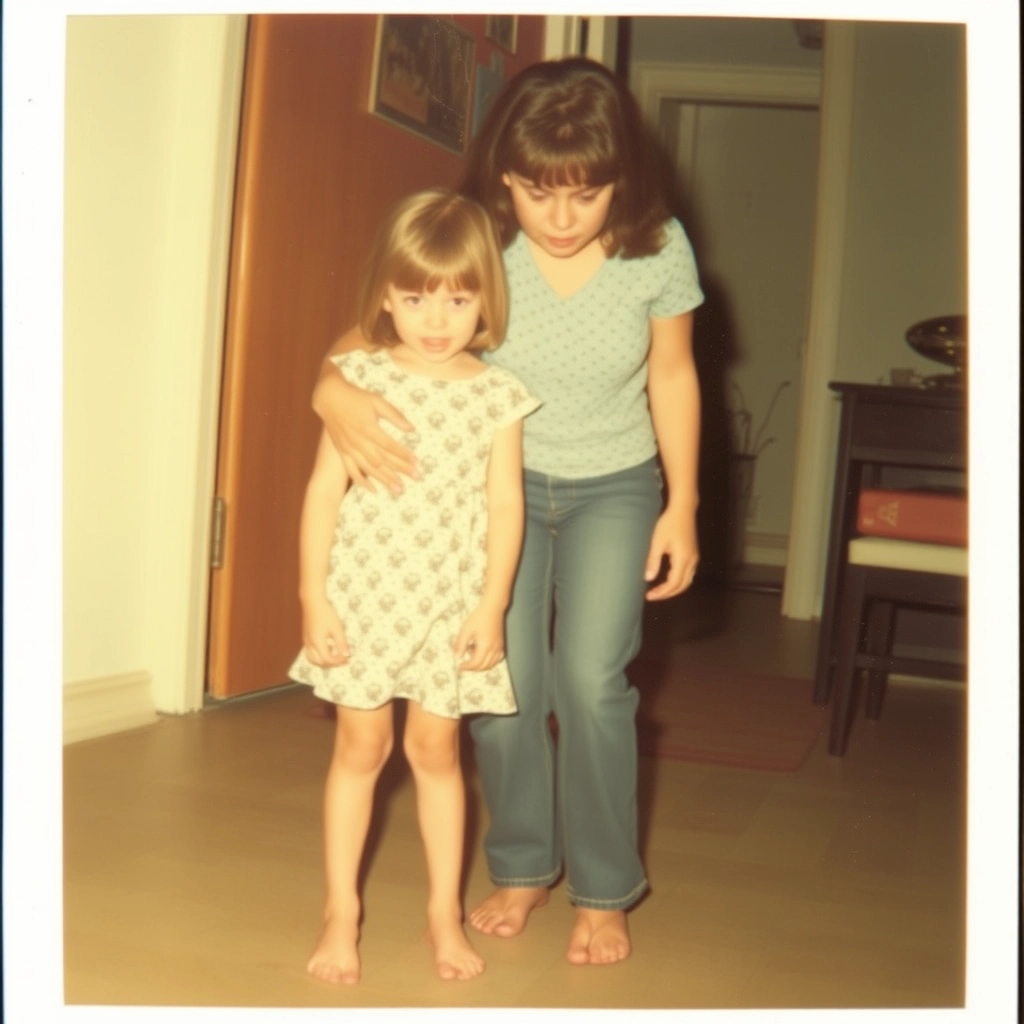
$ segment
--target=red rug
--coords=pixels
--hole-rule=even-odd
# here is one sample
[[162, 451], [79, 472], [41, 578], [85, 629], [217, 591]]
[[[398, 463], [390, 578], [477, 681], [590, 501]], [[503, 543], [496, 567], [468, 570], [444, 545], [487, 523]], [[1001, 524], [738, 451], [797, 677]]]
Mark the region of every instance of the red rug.
[[813, 704], [811, 680], [689, 667], [667, 656], [665, 660], [636, 659], [628, 674], [642, 696], [637, 721], [640, 753], [647, 756], [778, 772], [798, 771], [826, 725], [826, 708]]

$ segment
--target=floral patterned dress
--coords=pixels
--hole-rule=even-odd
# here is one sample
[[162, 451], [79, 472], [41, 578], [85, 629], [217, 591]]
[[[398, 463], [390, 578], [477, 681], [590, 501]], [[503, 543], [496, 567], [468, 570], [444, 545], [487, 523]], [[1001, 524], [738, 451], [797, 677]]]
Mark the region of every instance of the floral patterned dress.
[[486, 479], [491, 444], [496, 431], [531, 413], [540, 404], [510, 372], [487, 364], [477, 376], [462, 380], [437, 380], [400, 369], [385, 349], [371, 353], [356, 351], [334, 358], [343, 375], [361, 388], [379, 394], [399, 408], [415, 428], [412, 434], [402, 433], [383, 420], [383, 426], [416, 454], [422, 478], [407, 482], [400, 494], [351, 486], [341, 503], [330, 558], [326, 591], [343, 624], [351, 655], [347, 664], [335, 667], [316, 667], [301, 651], [288, 672], [291, 679], [311, 685], [317, 696], [348, 708], [373, 709], [399, 697], [417, 701], [426, 711], [448, 718], [479, 712], [509, 714], [517, 709], [505, 659], [488, 671], [460, 671], [452, 644], [467, 615], [478, 605], [484, 583], [487, 526]]

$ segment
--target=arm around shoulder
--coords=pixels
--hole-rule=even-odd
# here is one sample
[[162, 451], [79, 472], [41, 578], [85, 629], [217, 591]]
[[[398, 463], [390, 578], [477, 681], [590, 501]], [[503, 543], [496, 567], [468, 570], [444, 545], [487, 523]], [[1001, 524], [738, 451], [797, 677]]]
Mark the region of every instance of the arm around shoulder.
[[415, 460], [407, 448], [394, 440], [380, 428], [379, 419], [386, 419], [402, 430], [411, 431], [413, 427], [398, 409], [379, 395], [369, 393], [346, 379], [335, 364], [332, 357], [361, 349], [374, 350], [359, 328], [355, 326], [334, 343], [322, 363], [320, 374], [313, 391], [312, 406], [344, 463], [346, 469], [353, 482], [372, 489], [372, 478], [394, 491], [401, 490], [400, 474], [416, 475]]
[[340, 378], [344, 381], [333, 358], [355, 350], [372, 350], [374, 346], [365, 338], [359, 326], [351, 328], [334, 341], [321, 362], [318, 378], [313, 390], [312, 405], [314, 410], [322, 419], [322, 410], [325, 400], [324, 396], [325, 392], [329, 395], [332, 382]]

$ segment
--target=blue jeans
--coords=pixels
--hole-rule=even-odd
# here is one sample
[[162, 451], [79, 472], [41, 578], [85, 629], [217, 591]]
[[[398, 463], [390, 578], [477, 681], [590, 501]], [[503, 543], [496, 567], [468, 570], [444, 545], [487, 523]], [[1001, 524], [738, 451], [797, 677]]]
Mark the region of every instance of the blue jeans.
[[[648, 888], [637, 846], [637, 758], [635, 717], [639, 696], [624, 674], [640, 647], [645, 584], [643, 573], [652, 531], [662, 507], [660, 473], [655, 458], [627, 470], [595, 478], [568, 480], [525, 471], [526, 520], [523, 551], [506, 622], [507, 657], [518, 706], [516, 716], [475, 716], [470, 725], [480, 778], [492, 822], [483, 842], [492, 882], [499, 887], [539, 887], [553, 884], [564, 869], [570, 901], [579, 906], [613, 910], [631, 907]], [[553, 742], [548, 719], [553, 711], [558, 723], [557, 744]]]

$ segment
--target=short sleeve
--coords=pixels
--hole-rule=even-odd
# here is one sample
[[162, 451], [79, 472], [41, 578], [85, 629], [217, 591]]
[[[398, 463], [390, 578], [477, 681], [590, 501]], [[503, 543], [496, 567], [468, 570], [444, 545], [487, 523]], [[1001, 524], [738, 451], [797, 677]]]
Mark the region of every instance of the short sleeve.
[[524, 384], [514, 374], [492, 365], [488, 370], [489, 383], [492, 390], [488, 398], [488, 411], [494, 421], [495, 429], [500, 429], [524, 418], [538, 408], [542, 403], [528, 391]]
[[330, 357], [344, 378], [349, 382], [365, 391], [376, 393], [383, 393], [383, 387], [380, 381], [380, 363], [374, 361], [372, 354], [360, 348]]
[[696, 262], [691, 244], [679, 220], [671, 219], [665, 225], [666, 243], [656, 258], [659, 262], [659, 275], [661, 279], [661, 290], [651, 303], [650, 312], [651, 317], [666, 318], [680, 315], [694, 309], [705, 300], [700, 286]]
[[357, 349], [347, 352], [330, 356], [331, 360], [345, 378], [350, 381], [356, 383], [365, 378], [366, 370], [365, 352]]

